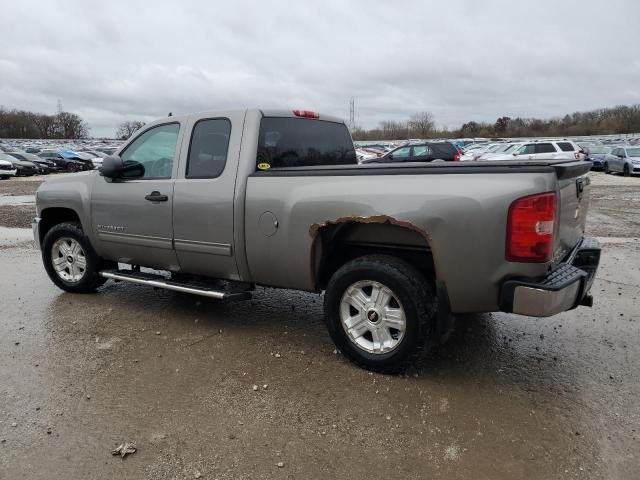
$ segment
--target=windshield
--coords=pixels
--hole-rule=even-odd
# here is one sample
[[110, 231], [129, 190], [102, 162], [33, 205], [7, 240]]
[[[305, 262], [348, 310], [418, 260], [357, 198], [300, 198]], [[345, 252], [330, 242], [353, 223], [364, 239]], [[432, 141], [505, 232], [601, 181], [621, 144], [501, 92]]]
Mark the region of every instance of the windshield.
[[627, 155], [630, 157], [640, 157], [640, 148], [629, 148], [631, 149], [626, 149]]

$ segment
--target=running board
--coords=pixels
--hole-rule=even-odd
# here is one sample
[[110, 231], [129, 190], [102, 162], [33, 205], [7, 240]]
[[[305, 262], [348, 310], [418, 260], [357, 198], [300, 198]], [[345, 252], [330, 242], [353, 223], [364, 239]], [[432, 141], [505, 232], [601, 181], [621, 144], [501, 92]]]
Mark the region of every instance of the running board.
[[195, 286], [191, 284], [173, 281], [158, 275], [154, 275], [140, 272], [133, 272], [118, 270], [106, 270], [98, 273], [101, 277], [118, 281], [122, 281], [159, 288], [204, 296], [215, 299], [228, 301], [235, 300], [246, 300], [251, 298], [251, 293], [246, 291], [228, 291], [220, 289], [211, 288], [200, 285]]

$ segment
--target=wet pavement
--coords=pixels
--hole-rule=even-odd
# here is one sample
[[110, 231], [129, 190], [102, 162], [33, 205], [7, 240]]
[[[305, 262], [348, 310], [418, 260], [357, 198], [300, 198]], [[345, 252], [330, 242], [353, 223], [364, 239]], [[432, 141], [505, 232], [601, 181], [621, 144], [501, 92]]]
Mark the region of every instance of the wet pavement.
[[[559, 478], [632, 479], [640, 469], [640, 244], [637, 229], [613, 217], [616, 228], [598, 233], [603, 243], [603, 262], [594, 286], [595, 308], [581, 308], [545, 320], [496, 313], [461, 317], [449, 339], [403, 376], [374, 375], [352, 365], [335, 351], [322, 322], [321, 296], [282, 290], [258, 289], [251, 302], [224, 304], [202, 298], [126, 284], [109, 283], [93, 296], [64, 294], [48, 280], [26, 230], [0, 229], [0, 479], [63, 479], [108, 478], [129, 479], [335, 478], [552, 479]], [[137, 442], [138, 452], [123, 459], [110, 454], [122, 442]], [[591, 208], [595, 215], [605, 214], [598, 199]]]

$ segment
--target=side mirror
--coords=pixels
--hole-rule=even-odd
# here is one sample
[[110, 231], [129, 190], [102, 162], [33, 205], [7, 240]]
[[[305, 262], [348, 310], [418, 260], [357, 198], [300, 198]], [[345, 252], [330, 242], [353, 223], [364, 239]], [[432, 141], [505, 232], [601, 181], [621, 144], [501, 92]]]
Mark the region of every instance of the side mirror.
[[103, 161], [102, 167], [99, 170], [101, 175], [107, 178], [111, 178], [112, 179], [120, 177], [124, 169], [124, 165], [122, 159], [116, 155], [112, 155], [107, 157]]
[[385, 157], [389, 160], [393, 160], [394, 157], [393, 154], [389, 153], [391, 154], [389, 154]]
[[514, 156], [518, 156], [519, 154], [519, 152], [513, 152], [512, 155]]

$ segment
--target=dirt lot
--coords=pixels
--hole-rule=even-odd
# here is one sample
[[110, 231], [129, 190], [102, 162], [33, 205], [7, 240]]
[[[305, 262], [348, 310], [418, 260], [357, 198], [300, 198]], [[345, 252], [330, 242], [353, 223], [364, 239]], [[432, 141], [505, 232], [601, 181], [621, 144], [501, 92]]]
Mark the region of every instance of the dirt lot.
[[[595, 308], [580, 308], [547, 320], [500, 314], [459, 317], [451, 338], [402, 377], [372, 374], [350, 365], [334, 348], [322, 323], [321, 296], [260, 288], [251, 302], [223, 304], [197, 297], [123, 284], [108, 284], [95, 295], [70, 295], [57, 290], [48, 280], [26, 230], [0, 229], [1, 312], [0, 317], [0, 479], [192, 479], [346, 478], [505, 479], [632, 479], [640, 469], [640, 226], [640, 179], [593, 174], [589, 231], [603, 241], [603, 264], [593, 288]], [[38, 181], [0, 181], [0, 226], [29, 225], [32, 213], [18, 210], [6, 197], [32, 195]], [[123, 460], [109, 452], [124, 441], [136, 441], [139, 451]]]

